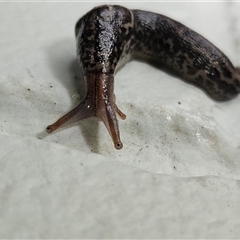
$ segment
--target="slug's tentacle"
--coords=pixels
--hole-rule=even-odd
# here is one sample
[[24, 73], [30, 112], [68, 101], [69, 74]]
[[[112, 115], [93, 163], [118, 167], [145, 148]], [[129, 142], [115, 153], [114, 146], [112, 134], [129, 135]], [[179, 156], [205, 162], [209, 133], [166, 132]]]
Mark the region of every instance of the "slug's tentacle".
[[115, 105], [115, 110], [120, 119], [125, 120], [126, 119], [126, 115], [118, 108], [116, 104]]
[[115, 102], [114, 87], [114, 74], [118, 68], [134, 57], [157, 62], [174, 72], [185, 80], [197, 84], [216, 100], [228, 100], [236, 96], [240, 91], [240, 68], [235, 68], [228, 58], [216, 47], [205, 38], [178, 22], [165, 16], [150, 12], [138, 10], [130, 10], [121, 6], [113, 5], [105, 5], [94, 8], [86, 14], [76, 23], [75, 32], [77, 47], [77, 54], [79, 65], [85, 77], [86, 87], [86, 95], [83, 101], [77, 107], [61, 118], [55, 123], [47, 127], [47, 132], [51, 132], [60, 127], [80, 120], [85, 118], [94, 116], [100, 118], [105, 125], [114, 143], [115, 149], [121, 149], [122, 145], [118, 125], [116, 114], [122, 119], [126, 119], [126, 115], [119, 110]]
[[121, 112], [117, 107], [115, 103], [114, 86], [114, 78], [113, 74], [104, 74], [94, 73], [92, 74], [88, 74], [88, 76], [91, 80], [89, 82], [92, 90], [89, 89], [87, 96], [91, 96], [94, 100], [94, 116], [95, 116], [102, 120], [108, 130], [109, 133], [112, 138], [114, 145], [116, 149], [121, 149], [123, 145], [120, 139], [120, 135], [119, 130], [116, 114], [120, 112], [125, 117], [127, 116]]
[[88, 99], [84, 99], [80, 104], [62, 117], [54, 123], [53, 124], [48, 126], [46, 129], [47, 132], [50, 133], [56, 130], [61, 127], [67, 126], [71, 124], [75, 123], [86, 118], [88, 118], [94, 116], [93, 105]]

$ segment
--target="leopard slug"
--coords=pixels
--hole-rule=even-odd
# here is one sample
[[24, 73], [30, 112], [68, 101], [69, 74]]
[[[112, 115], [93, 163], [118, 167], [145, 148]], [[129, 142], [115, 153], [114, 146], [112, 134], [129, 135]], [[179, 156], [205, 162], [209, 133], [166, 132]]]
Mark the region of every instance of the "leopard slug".
[[76, 107], [53, 124], [48, 126], [46, 131], [50, 133], [62, 126], [68, 125], [83, 119], [95, 116], [101, 119], [108, 130], [116, 149], [122, 149], [117, 118], [125, 119], [126, 115], [120, 111], [115, 102], [114, 87], [114, 75], [117, 69], [131, 59], [136, 58], [158, 63], [164, 67], [172, 71], [184, 80], [194, 83], [207, 92], [213, 98], [220, 101], [224, 100], [228, 100], [236, 96], [240, 91], [240, 68], [235, 68], [227, 57], [215, 46], [202, 36], [180, 23], [165, 16], [151, 12], [139, 10], [130, 10], [122, 6], [114, 5], [105, 5], [94, 8], [77, 21], [75, 28], [75, 32], [78, 62], [83, 73], [86, 86], [86, 93], [82, 102]]

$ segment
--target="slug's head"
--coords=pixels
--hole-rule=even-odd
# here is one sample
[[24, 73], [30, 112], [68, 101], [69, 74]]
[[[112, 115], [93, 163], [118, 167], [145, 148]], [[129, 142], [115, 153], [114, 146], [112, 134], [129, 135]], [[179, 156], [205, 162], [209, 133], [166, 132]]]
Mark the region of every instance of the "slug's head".
[[96, 71], [103, 73], [113, 74], [119, 62], [125, 54], [125, 50], [129, 50], [128, 44], [133, 32], [133, 14], [129, 9], [116, 5], [103, 5], [93, 9], [84, 15], [75, 25], [75, 30], [77, 53], [79, 63], [84, 73]]
[[87, 118], [95, 116], [102, 120], [108, 130], [109, 133], [112, 138], [114, 145], [116, 149], [121, 149], [123, 145], [120, 139], [120, 135], [119, 131], [118, 122], [116, 115], [118, 115], [121, 119], [125, 119], [126, 115], [119, 110], [115, 103], [115, 96], [113, 90], [114, 82], [114, 78], [112, 74], [104, 74], [93, 72], [86, 75], [87, 88], [87, 92], [85, 97], [83, 101], [76, 107], [53, 124], [48, 126], [46, 130], [49, 133], [59, 128], [59, 127], [66, 126], [81, 120]]

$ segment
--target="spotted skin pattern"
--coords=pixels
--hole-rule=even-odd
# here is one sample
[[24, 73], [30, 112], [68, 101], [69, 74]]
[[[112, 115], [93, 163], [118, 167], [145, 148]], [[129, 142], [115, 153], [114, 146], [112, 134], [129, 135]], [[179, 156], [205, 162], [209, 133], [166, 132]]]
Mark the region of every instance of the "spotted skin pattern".
[[78, 62], [83, 73], [86, 86], [86, 94], [82, 102], [76, 107], [53, 124], [48, 126], [46, 130], [50, 133], [62, 126], [65, 126], [89, 117], [97, 117], [101, 119], [108, 130], [116, 149], [120, 149], [123, 147], [120, 137], [117, 116], [124, 120], [127, 116], [119, 110], [115, 102], [114, 87], [114, 75], [117, 69], [133, 58], [136, 58], [157, 63], [173, 72], [184, 80], [191, 82], [199, 86], [209, 94], [214, 99], [220, 101], [232, 99], [240, 92], [240, 68], [235, 68], [227, 57], [215, 46], [202, 36], [178, 22], [165, 16], [150, 12], [139, 10], [130, 10], [124, 7], [116, 5], [105, 5], [94, 8], [84, 15], [75, 25], [75, 32]]
[[139, 54], [143, 58], [148, 55], [152, 59], [160, 63], [182, 77], [184, 80], [192, 82], [203, 88], [213, 98], [217, 100], [227, 100], [236, 96], [240, 91], [240, 78], [239, 73], [226, 56], [217, 48], [206, 39], [200, 35], [180, 23], [162, 15], [138, 10], [133, 10], [135, 22], [135, 34], [138, 40], [135, 49], [136, 55]]

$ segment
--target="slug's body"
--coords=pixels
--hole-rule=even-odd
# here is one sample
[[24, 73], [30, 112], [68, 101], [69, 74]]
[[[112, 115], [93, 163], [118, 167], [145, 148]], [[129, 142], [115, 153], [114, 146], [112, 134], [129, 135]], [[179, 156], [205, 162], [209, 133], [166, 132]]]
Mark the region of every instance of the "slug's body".
[[150, 12], [138, 10], [130, 10], [121, 6], [112, 6], [106, 5], [95, 8], [82, 17], [76, 24], [75, 29], [75, 33], [77, 44], [77, 53], [78, 61], [83, 72], [86, 84], [86, 94], [84, 99], [78, 106], [61, 118], [55, 123], [47, 127], [47, 131], [51, 132], [63, 125], [69, 124], [90, 117], [95, 116], [101, 119], [107, 128], [113, 140], [116, 149], [122, 149], [116, 114], [124, 120], [126, 116], [117, 107], [115, 102], [114, 87], [114, 74], [117, 68], [131, 59], [136, 58], [157, 62], [173, 71], [185, 80], [195, 83], [207, 91], [210, 96], [217, 100], [227, 100], [236, 96], [240, 91], [240, 72], [239, 68], [235, 68], [227, 57], [216, 47], [203, 37], [180, 23], [162, 15]]

